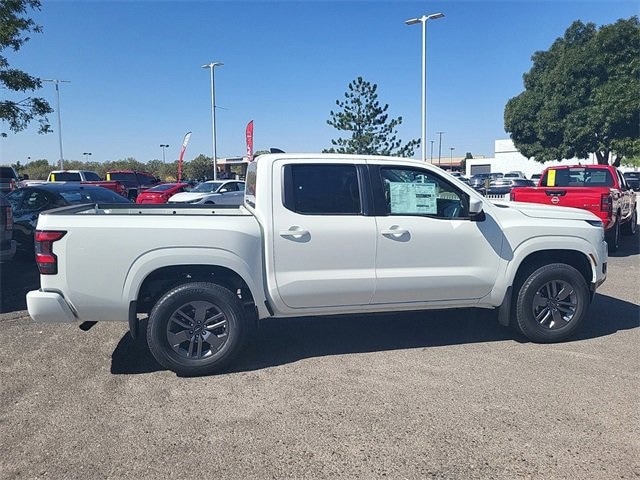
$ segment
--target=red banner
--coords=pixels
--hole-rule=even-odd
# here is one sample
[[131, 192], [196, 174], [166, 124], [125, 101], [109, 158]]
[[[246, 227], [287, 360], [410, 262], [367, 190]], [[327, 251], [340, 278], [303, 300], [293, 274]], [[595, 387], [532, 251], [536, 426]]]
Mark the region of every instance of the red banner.
[[253, 161], [253, 132], [254, 124], [252, 119], [247, 125], [246, 130], [246, 153], [248, 162]]
[[178, 165], [177, 181], [181, 183], [182, 175], [183, 157], [192, 132], [188, 132], [185, 136], [182, 144], [179, 156]]

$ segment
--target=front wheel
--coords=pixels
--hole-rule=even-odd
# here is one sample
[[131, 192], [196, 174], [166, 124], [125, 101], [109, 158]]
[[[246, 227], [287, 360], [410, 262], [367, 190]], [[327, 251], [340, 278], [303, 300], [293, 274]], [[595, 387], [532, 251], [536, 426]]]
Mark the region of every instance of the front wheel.
[[240, 351], [246, 336], [247, 327], [241, 303], [236, 295], [229, 290], [216, 284], [203, 282], [192, 282], [175, 287], [160, 298], [150, 313], [147, 332], [148, 343], [151, 353], [160, 364], [180, 375], [189, 376], [210, 374], [219, 371], [230, 363]]
[[574, 268], [566, 264], [556, 263], [543, 266], [534, 271], [525, 281], [517, 294], [516, 309], [516, 317], [517, 327], [526, 337], [535, 342], [546, 343], [558, 342], [564, 340], [573, 334], [586, 316], [587, 308], [590, 301], [590, 296], [587, 284], [583, 276]]

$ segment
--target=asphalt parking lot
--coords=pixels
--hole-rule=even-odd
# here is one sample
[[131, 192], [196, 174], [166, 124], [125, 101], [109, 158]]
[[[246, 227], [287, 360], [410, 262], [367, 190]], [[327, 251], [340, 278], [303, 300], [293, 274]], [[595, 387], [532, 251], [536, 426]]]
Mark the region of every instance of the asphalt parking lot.
[[0, 365], [0, 478], [252, 478], [587, 479], [640, 478], [640, 354], [640, 247], [637, 237], [624, 237], [619, 252], [609, 258], [609, 277], [594, 300], [587, 322], [572, 341], [554, 345], [538, 345], [527, 342], [483, 315], [470, 310], [330, 319], [268, 320], [232, 372], [208, 377], [183, 379], [161, 368], [152, 358], [143, 340], [132, 341], [124, 324], [99, 324], [86, 333], [71, 325], [33, 325], [24, 309], [24, 293], [39, 283], [35, 268], [26, 258], [1, 266]]

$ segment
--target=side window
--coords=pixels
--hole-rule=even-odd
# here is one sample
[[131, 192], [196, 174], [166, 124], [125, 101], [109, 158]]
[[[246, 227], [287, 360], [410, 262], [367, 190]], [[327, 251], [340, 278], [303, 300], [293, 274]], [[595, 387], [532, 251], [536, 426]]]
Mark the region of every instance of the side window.
[[287, 165], [285, 169], [285, 186], [284, 198], [285, 208], [301, 214], [327, 214], [331, 215], [342, 214], [360, 214], [362, 210], [357, 170], [355, 165], [307, 164]]
[[85, 176], [86, 180], [91, 181], [100, 181], [101, 179], [99, 175], [94, 172], [88, 171], [86, 173], [85, 171]]
[[47, 194], [45, 192], [34, 190], [25, 197], [23, 204], [23, 209], [28, 212], [36, 212], [44, 209], [49, 206], [50, 200]]
[[438, 176], [427, 171], [399, 168], [388, 168], [382, 167], [381, 172], [388, 215], [414, 215], [429, 216], [439, 218], [456, 218], [467, 217], [466, 197], [464, 193]]

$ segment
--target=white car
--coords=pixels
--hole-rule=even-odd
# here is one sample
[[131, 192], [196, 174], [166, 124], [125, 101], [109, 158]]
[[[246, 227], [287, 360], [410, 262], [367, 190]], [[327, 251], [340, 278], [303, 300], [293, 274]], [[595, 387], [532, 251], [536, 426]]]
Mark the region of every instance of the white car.
[[213, 181], [207, 181], [200, 184], [190, 191], [178, 193], [169, 198], [168, 203], [210, 204], [221, 205], [242, 205], [244, 197], [245, 182], [234, 180], [215, 180]]

